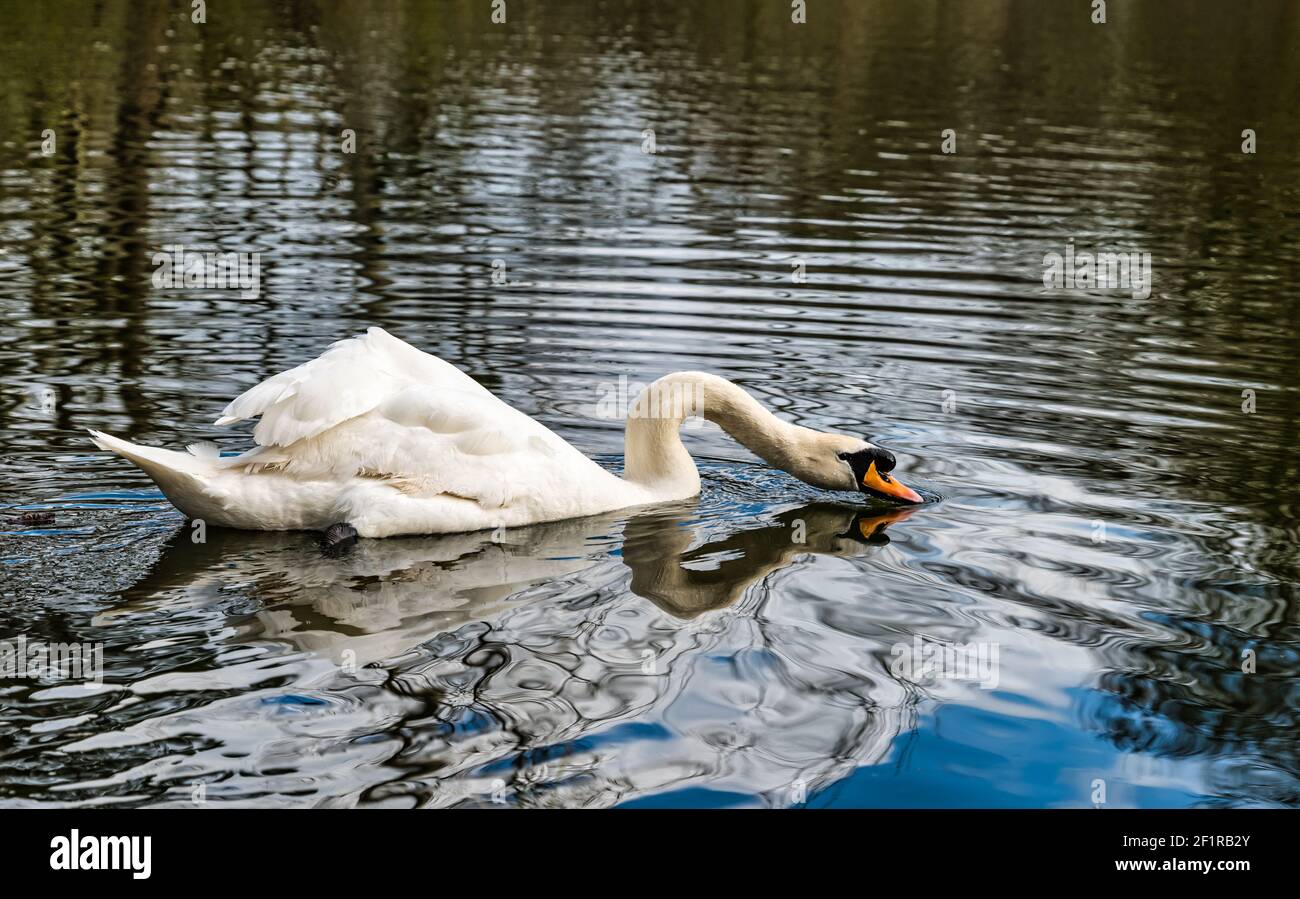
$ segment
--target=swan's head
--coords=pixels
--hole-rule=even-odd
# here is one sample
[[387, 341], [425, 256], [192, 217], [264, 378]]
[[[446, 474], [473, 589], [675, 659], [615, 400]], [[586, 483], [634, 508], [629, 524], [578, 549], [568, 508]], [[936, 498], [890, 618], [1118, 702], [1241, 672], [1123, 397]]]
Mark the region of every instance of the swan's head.
[[811, 465], [810, 477], [799, 476], [810, 483], [830, 489], [857, 490], [867, 495], [899, 503], [918, 504], [924, 501], [920, 495], [890, 475], [897, 461], [891, 452], [862, 439], [841, 435], [825, 434], [818, 442], [819, 448], [808, 461]]

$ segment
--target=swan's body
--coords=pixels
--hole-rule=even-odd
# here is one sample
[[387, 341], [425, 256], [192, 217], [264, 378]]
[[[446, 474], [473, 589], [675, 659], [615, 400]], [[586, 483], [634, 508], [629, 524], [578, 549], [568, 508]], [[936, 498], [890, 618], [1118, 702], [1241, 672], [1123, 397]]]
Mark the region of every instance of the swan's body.
[[780, 421], [741, 388], [722, 378], [697, 372], [679, 372], [659, 379], [634, 402], [627, 426], [624, 478], [606, 471], [540, 423], [509, 406], [454, 366], [412, 347], [377, 327], [362, 336], [337, 342], [320, 357], [258, 384], [229, 404], [217, 425], [261, 416], [253, 432], [257, 447], [238, 456], [221, 457], [212, 445], [193, 446], [188, 453], [141, 446], [92, 430], [95, 445], [121, 455], [145, 471], [174, 505], [186, 515], [215, 525], [256, 530], [322, 530], [344, 521], [364, 537], [463, 532], [535, 524], [690, 497], [699, 492], [699, 473], [679, 438], [683, 419], [696, 413], [715, 422], [770, 463], [814, 485], [830, 489], [866, 489], [916, 503], [920, 497], [876, 471], [888, 472], [893, 457], [858, 437], [822, 433]]

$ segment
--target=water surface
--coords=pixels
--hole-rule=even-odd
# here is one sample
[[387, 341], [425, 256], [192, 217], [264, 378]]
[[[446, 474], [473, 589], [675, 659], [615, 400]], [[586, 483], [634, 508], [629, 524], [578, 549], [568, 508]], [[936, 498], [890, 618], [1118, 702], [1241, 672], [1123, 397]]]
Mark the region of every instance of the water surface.
[[[1285, 1], [1112, 4], [1107, 24], [1091, 24], [1086, 4], [994, 1], [815, 2], [800, 26], [781, 2], [511, 3], [501, 26], [485, 4], [246, 2], [209, 4], [206, 24], [191, 24], [186, 4], [66, 3], [56, 17], [34, 4], [6, 3], [0, 22], [0, 363], [2, 637], [104, 644], [103, 686], [14, 678], [0, 680], [0, 801], [7, 805], [528, 806], [1089, 806], [1114, 806], [1297, 805], [1298, 450], [1300, 199], [1300, 9]], [[905, 514], [821, 493], [768, 468], [712, 427], [685, 432], [705, 479], [698, 501], [504, 533], [365, 542], [343, 558], [323, 558], [310, 535], [208, 531], [204, 544], [140, 472], [87, 444], [86, 426], [164, 446], [204, 439], [242, 450], [249, 433], [208, 424], [239, 391], [373, 324], [437, 354], [614, 469], [620, 465], [622, 423], [600, 414], [602, 398], [676, 369], [707, 369], [739, 382], [790, 422], [867, 436], [895, 451], [904, 480], [943, 499]], [[153, 255], [168, 245], [262, 254], [261, 294], [153, 287]], [[1151, 253], [1152, 291], [1045, 288], [1044, 254], [1077, 250]], [[894, 663], [919, 640], [997, 648], [997, 683], [912, 677]]]

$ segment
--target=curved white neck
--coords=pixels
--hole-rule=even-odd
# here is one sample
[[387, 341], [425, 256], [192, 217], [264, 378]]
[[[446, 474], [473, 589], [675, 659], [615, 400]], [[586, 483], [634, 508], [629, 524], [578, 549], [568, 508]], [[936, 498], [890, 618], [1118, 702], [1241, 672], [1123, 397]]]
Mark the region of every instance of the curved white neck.
[[716, 424], [766, 462], [802, 478], [815, 468], [815, 458], [826, 451], [820, 442], [831, 436], [779, 420], [742, 388], [721, 377], [700, 372], [677, 372], [656, 380], [633, 403], [626, 426], [624, 479], [661, 495], [690, 496], [699, 490], [698, 469], [680, 440], [680, 426], [687, 417], [699, 416]]

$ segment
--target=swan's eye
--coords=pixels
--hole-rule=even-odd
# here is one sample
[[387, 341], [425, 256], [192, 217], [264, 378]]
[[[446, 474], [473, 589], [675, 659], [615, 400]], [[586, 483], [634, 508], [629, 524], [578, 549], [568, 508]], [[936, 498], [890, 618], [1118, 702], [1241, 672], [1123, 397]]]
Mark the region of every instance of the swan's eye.
[[872, 448], [854, 453], [844, 452], [837, 453], [837, 459], [850, 462], [861, 461], [864, 469], [869, 463], [874, 463], [878, 472], [885, 473], [893, 470], [897, 463], [895, 456], [890, 452], [880, 447], [872, 447]]

